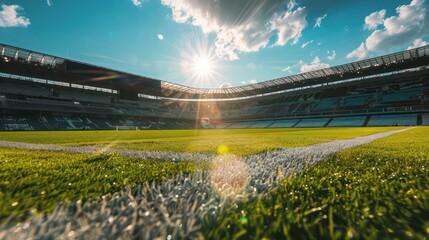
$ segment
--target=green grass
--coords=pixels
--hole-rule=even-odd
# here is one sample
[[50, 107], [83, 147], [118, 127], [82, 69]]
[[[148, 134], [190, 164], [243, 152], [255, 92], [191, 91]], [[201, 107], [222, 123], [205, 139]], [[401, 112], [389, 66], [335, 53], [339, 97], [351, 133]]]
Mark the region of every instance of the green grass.
[[[204, 233], [207, 238], [228, 239], [278, 239], [289, 238], [300, 239], [353, 238], [424, 239], [429, 233], [429, 150], [429, 127], [419, 127], [369, 144], [341, 152], [291, 178], [286, 179], [282, 185], [257, 199], [245, 199], [218, 218], [215, 224], [206, 226]], [[0, 148], [0, 220], [13, 216], [23, 219], [36, 212], [50, 212], [61, 201], [83, 200], [112, 194], [127, 185], [132, 188], [144, 182], [160, 181], [180, 173], [188, 173], [211, 167], [205, 162], [181, 162], [141, 160], [114, 155], [73, 154], [57, 152]], [[227, 146], [230, 153], [251, 154], [282, 147], [294, 147], [335, 140], [351, 138], [400, 128], [326, 128], [318, 129], [211, 130], [129, 131], [10, 132], [0, 133], [1, 140], [76, 146], [114, 143], [115, 147], [164, 151], [217, 152], [219, 145]]]
[[109, 145], [113, 148], [121, 148], [142, 150], [184, 152], [217, 153], [219, 146], [226, 146], [231, 154], [244, 155], [249, 155], [279, 148], [294, 147], [298, 147], [335, 140], [351, 138], [396, 129], [391, 127], [369, 127], [367, 128], [320, 128], [316, 129], [312, 128], [302, 129], [238, 129], [216, 130], [155, 130], [133, 131], [66, 131], [58, 132], [54, 131], [44, 132], [4, 132], [0, 133], [0, 140], [34, 143], [52, 144], [73, 146], [92, 145]]
[[244, 200], [218, 218], [216, 225], [210, 225], [204, 230], [207, 238], [222, 239], [282, 239], [286, 238], [301, 239], [426, 239], [429, 234], [429, 127], [419, 127], [374, 142], [339, 153], [320, 163], [305, 170], [296, 177], [285, 180], [284, 184], [256, 200]]
[[12, 215], [24, 218], [32, 211], [40, 212], [51, 211], [61, 201], [84, 200], [88, 198], [100, 197], [105, 194], [112, 194], [120, 190], [127, 185], [132, 189], [137, 185], [146, 182], [159, 181], [183, 173], [189, 173], [201, 169], [205, 169], [209, 167], [207, 162], [198, 162], [184, 161], [177, 163], [170, 161], [159, 161], [135, 159], [116, 155], [100, 155], [76, 154], [57, 152], [0, 148], [0, 220]]

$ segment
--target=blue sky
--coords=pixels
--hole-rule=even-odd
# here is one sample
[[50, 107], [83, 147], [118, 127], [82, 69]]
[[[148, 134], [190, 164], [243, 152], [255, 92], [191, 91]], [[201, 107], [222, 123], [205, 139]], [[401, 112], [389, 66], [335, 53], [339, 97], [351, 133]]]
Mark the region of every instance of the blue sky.
[[429, 4], [423, 0], [331, 0], [323, 1], [297, 0], [215, 0], [90, 0], [6, 0], [0, 2], [0, 42], [11, 45], [136, 74], [194, 87], [238, 86], [272, 79], [402, 50], [412, 47], [426, 45], [429, 40]]

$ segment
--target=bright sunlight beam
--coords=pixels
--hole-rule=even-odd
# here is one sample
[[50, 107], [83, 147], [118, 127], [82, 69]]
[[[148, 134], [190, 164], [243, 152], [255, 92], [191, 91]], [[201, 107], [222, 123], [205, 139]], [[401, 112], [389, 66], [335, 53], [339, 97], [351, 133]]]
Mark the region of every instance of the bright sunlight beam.
[[[179, 58], [171, 58], [165, 63], [168, 63], [170, 69], [174, 69], [167, 78], [174, 79], [180, 77], [184, 78], [184, 82], [182, 84], [193, 87], [200, 88], [217, 88], [226, 81], [226, 76], [222, 74], [227, 68], [227, 66], [222, 64], [220, 59], [216, 55], [213, 41], [209, 41], [208, 37], [202, 34], [194, 32], [183, 36], [179, 41], [179, 44], [174, 44], [181, 57]], [[179, 48], [175, 45], [183, 46]]]
[[194, 59], [192, 66], [194, 73], [195, 74], [197, 78], [206, 79], [212, 74], [213, 70], [213, 62], [206, 56], [195, 56]]
[[209, 86], [213, 87], [218, 86], [224, 77], [220, 73], [221, 67], [219, 63], [219, 60], [215, 53], [214, 46], [208, 40], [205, 36], [201, 36], [197, 34], [193, 34], [190, 39], [188, 39], [187, 47], [181, 50], [182, 61], [181, 59], [182, 73], [188, 77], [188, 84], [195, 87], [205, 87]]

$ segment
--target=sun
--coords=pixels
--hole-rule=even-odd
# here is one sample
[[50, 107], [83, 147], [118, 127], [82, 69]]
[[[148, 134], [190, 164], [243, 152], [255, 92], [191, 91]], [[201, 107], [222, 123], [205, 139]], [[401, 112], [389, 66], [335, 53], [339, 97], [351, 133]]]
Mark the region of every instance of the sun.
[[184, 76], [187, 85], [199, 88], [204, 87], [217, 87], [224, 81], [225, 77], [222, 73], [224, 67], [221, 63], [221, 59], [217, 56], [214, 44], [208, 40], [206, 36], [202, 36], [195, 33], [186, 37], [186, 47], [179, 49], [180, 57], [180, 75]]
[[211, 59], [206, 56], [195, 56], [194, 59], [192, 66], [193, 70], [195, 75], [202, 78], [206, 78], [211, 75], [213, 70], [214, 64]]

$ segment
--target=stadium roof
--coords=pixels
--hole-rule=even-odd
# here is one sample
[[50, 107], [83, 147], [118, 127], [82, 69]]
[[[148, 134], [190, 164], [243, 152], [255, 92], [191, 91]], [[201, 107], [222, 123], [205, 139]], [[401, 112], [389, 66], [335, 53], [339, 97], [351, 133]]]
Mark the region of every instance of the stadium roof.
[[422, 66], [429, 65], [429, 45], [404, 51], [323, 69], [303, 73], [253, 84], [236, 87], [222, 88], [195, 88], [122, 72], [41, 53], [6, 45], [0, 43], [1, 62], [9, 64], [0, 64], [0, 72], [65, 82], [118, 90], [126, 95], [138, 95], [139, 93], [152, 96], [163, 97], [200, 99], [215, 98], [230, 98], [243, 97], [296, 88], [312, 85], [325, 84], [332, 82], [402, 70]]
[[309, 85], [310, 84], [314, 85], [336, 81], [345, 80], [351, 78], [361, 77], [375, 74], [412, 68], [429, 64], [429, 45], [422, 47], [408, 50], [387, 55], [372, 58], [332, 67], [303, 73], [253, 84], [236, 87], [224, 88], [193, 88], [162, 81], [162, 87], [189, 93], [206, 95], [209, 94], [232, 94], [236, 96], [246, 92], [254, 93], [264, 93], [276, 90], [284, 90], [290, 88], [295, 88]]

